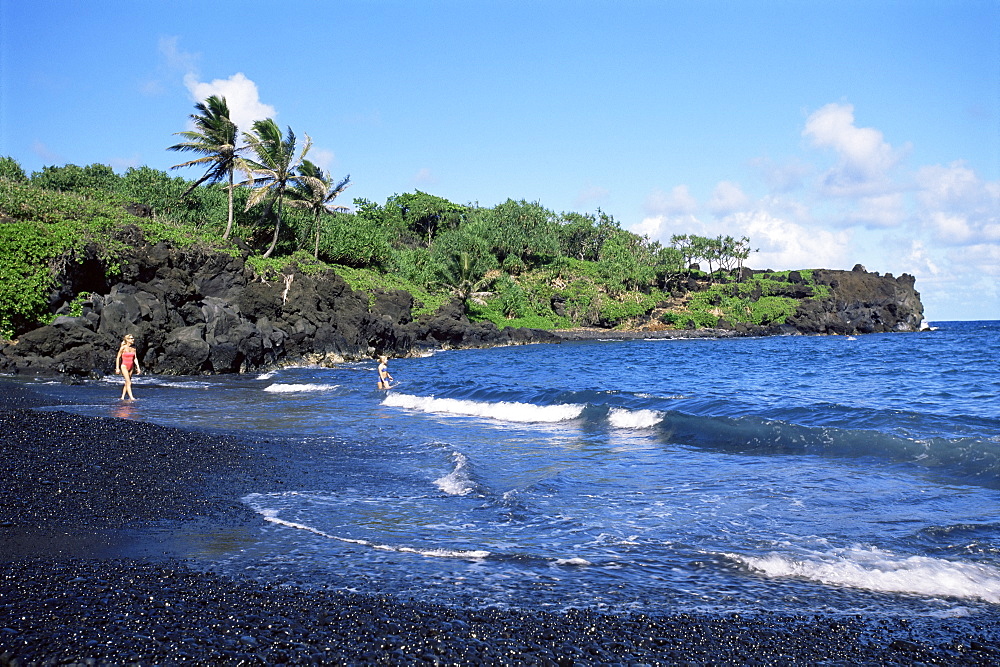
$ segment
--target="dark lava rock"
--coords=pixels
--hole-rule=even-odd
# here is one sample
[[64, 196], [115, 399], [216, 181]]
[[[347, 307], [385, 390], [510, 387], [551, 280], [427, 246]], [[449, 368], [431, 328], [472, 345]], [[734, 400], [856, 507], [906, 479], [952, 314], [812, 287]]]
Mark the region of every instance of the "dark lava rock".
[[[52, 296], [54, 310], [65, 314], [49, 325], [21, 334], [16, 342], [0, 347], [0, 372], [35, 374], [61, 373], [81, 376], [112, 373], [119, 342], [126, 333], [134, 335], [144, 371], [159, 374], [195, 374], [240, 372], [289, 363], [330, 363], [368, 358], [378, 355], [407, 356], [427, 347], [442, 346], [452, 348], [518, 344], [555, 340], [553, 335], [521, 329], [500, 330], [490, 323], [471, 324], [458, 304], [446, 304], [439, 312], [414, 322], [412, 296], [401, 290], [375, 293], [370, 307], [368, 295], [351, 289], [342, 277], [331, 271], [311, 276], [294, 269], [276, 280], [262, 281], [245, 265], [246, 254], [238, 257], [197, 248], [180, 250], [163, 243], [147, 245], [137, 227], [123, 229], [121, 237], [135, 247], [117, 283], [111, 284], [94, 248], [88, 248], [83, 264], [73, 264], [59, 279], [62, 285]], [[94, 292], [83, 304], [83, 316], [68, 318], [69, 301], [82, 291]]]

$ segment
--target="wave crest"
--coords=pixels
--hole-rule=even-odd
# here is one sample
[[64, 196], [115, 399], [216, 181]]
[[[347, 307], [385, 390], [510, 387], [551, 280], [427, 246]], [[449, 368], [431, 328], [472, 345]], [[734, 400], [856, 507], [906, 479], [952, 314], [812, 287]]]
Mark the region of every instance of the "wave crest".
[[652, 428], [658, 424], [663, 420], [664, 414], [658, 411], [645, 409], [635, 410], [628, 410], [620, 408], [613, 408], [609, 411], [608, 418], [611, 425], [617, 428], [634, 429], [639, 429]]
[[383, 400], [383, 405], [410, 409], [430, 413], [439, 413], [490, 418], [501, 421], [528, 423], [551, 423], [571, 420], [579, 417], [585, 406], [581, 404], [559, 404], [546, 406], [515, 402], [483, 402], [446, 398], [424, 397], [405, 394], [390, 394]]
[[991, 603], [1000, 603], [1000, 568], [980, 563], [958, 562], [922, 556], [901, 556], [875, 548], [852, 547], [827, 553], [800, 558], [774, 553], [760, 557], [729, 554], [729, 556], [754, 571], [769, 577], [797, 577], [826, 584], [890, 593], [976, 599]]
[[287, 393], [310, 392], [326, 391], [339, 388], [340, 385], [332, 384], [303, 384], [281, 383], [270, 384], [264, 391], [274, 393]]
[[470, 473], [468, 458], [459, 452], [453, 452], [453, 458], [456, 464], [454, 469], [450, 473], [435, 480], [434, 483], [441, 491], [449, 495], [464, 496], [474, 491], [477, 485], [473, 480]]

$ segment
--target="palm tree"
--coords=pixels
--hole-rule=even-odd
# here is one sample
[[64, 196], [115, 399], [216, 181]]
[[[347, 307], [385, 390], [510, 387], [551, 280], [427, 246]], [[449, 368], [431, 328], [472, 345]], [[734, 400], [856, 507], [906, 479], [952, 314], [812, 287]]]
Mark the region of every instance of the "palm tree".
[[314, 257], [318, 260], [318, 255], [321, 231], [321, 217], [323, 213], [332, 213], [349, 210], [347, 206], [333, 204], [334, 199], [350, 185], [350, 176], [348, 175], [339, 182], [334, 184], [330, 175], [326, 173], [319, 167], [310, 161], [304, 159], [299, 167], [295, 185], [289, 191], [288, 205], [294, 207], [313, 211], [313, 225], [315, 232]]
[[295, 157], [296, 138], [291, 128], [287, 128], [286, 137], [282, 138], [280, 130], [273, 119], [255, 121], [251, 132], [244, 133], [244, 138], [257, 159], [244, 158], [240, 160], [240, 168], [246, 172], [248, 178], [243, 184], [255, 188], [248, 200], [245, 210], [263, 201], [266, 196], [272, 195], [268, 205], [261, 217], [272, 211], [276, 214], [275, 228], [272, 243], [262, 257], [269, 257], [275, 248], [279, 237], [283, 202], [289, 185], [294, 182], [296, 169], [301, 164], [311, 145], [311, 139], [305, 134], [305, 143], [299, 155]]
[[479, 291], [490, 282], [490, 278], [481, 274], [482, 270], [471, 253], [467, 251], [459, 251], [451, 256], [444, 264], [438, 267], [437, 272], [442, 279], [439, 284], [447, 288], [451, 295], [457, 298], [463, 307], [463, 311], [467, 310], [469, 301], [484, 306], [486, 302], [483, 297], [489, 296], [489, 293]]
[[188, 140], [168, 148], [168, 150], [202, 153], [202, 157], [177, 165], [173, 165], [173, 169], [190, 166], [208, 164], [208, 171], [197, 181], [192, 184], [181, 196], [187, 196], [196, 187], [204, 182], [214, 183], [228, 178], [228, 220], [223, 238], [227, 240], [231, 232], [233, 221], [233, 174], [239, 160], [239, 155], [245, 148], [237, 148], [238, 129], [229, 116], [230, 112], [225, 97], [212, 96], [194, 106], [200, 113], [189, 116], [195, 125], [196, 130], [174, 133]]

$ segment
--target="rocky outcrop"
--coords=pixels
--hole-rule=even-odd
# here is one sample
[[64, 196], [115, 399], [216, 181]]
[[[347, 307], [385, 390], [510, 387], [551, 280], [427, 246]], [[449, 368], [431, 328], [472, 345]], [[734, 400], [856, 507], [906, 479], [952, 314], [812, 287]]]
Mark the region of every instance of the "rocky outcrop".
[[812, 334], [858, 334], [888, 332], [919, 331], [923, 321], [923, 309], [919, 293], [914, 289], [915, 278], [907, 273], [895, 278], [890, 274], [869, 273], [858, 264], [852, 271], [820, 270], [813, 271], [813, 279], [819, 285], [829, 287], [829, 297], [802, 300], [797, 312], [785, 323], [799, 333]]
[[[459, 303], [447, 304], [434, 313], [413, 317], [414, 297], [402, 290], [372, 293], [355, 291], [332, 270], [314, 276], [294, 269], [274, 280], [262, 280], [245, 263], [249, 250], [234, 255], [202, 249], [176, 249], [164, 243], [147, 245], [136, 227], [122, 229], [120, 239], [135, 249], [117, 275], [102, 263], [94, 247], [79, 261], [68, 263], [50, 300], [59, 315], [51, 324], [22, 334], [17, 341], [0, 348], [0, 373], [90, 375], [112, 373], [118, 343], [127, 332], [135, 337], [143, 370], [161, 374], [236, 373], [295, 363], [328, 364], [377, 356], [408, 356], [428, 348], [459, 348], [560, 341], [567, 336], [539, 330], [508, 328], [501, 330], [491, 323], [470, 323]], [[797, 312], [783, 324], [748, 325], [720, 322], [718, 327], [733, 335], [808, 334], [848, 334], [919, 330], [924, 312], [912, 277], [871, 274], [858, 265], [853, 271], [815, 270], [812, 286], [793, 270], [779, 295], [801, 300]], [[78, 316], [70, 316], [70, 301], [83, 291], [91, 294]]]
[[[62, 314], [50, 324], [26, 333], [0, 350], [0, 372], [38, 374], [57, 372], [69, 375], [111, 374], [119, 342], [126, 332], [134, 335], [143, 370], [161, 374], [232, 373], [294, 363], [327, 364], [381, 355], [406, 356], [425, 348], [444, 347], [458, 348], [554, 341], [556, 336], [542, 331], [523, 329], [498, 330], [493, 324], [471, 324], [458, 304], [450, 304], [429, 316], [413, 318], [414, 300], [404, 290], [369, 294], [353, 290], [332, 270], [313, 276], [294, 269], [276, 280], [262, 281], [245, 263], [245, 257], [198, 249], [179, 250], [163, 243], [149, 246], [140, 237], [129, 239], [135, 250], [110, 287], [108, 273], [94, 252], [67, 269], [52, 300]], [[79, 316], [69, 317], [69, 300], [82, 291], [93, 291]]]
[[[835, 335], [920, 331], [924, 325], [923, 308], [919, 294], [914, 288], [915, 278], [905, 273], [897, 279], [890, 274], [869, 273], [860, 264], [851, 271], [819, 269], [812, 271], [812, 285], [797, 271], [787, 272], [786, 285], [769, 288], [767, 296], [788, 297], [799, 301], [797, 311], [780, 324], [766, 323], [759, 325], [731, 323], [721, 318], [717, 326], [722, 330], [745, 336], [801, 334], [812, 335], [826, 334]], [[774, 272], [743, 269], [742, 280], [756, 273], [770, 274]], [[753, 301], [763, 298], [762, 289], [758, 289], [748, 297]]]

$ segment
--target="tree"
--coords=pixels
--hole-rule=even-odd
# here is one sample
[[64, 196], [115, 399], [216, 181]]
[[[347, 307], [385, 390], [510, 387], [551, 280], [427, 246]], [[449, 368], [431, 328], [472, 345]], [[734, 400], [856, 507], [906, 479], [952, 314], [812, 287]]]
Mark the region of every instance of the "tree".
[[448, 288], [452, 295], [460, 301], [465, 312], [468, 308], [468, 302], [471, 300], [481, 305], [485, 304], [479, 291], [489, 282], [481, 272], [481, 265], [476, 256], [467, 251], [460, 251], [449, 257], [442, 263], [438, 265], [438, 275], [442, 278], [441, 283]]
[[681, 254], [684, 264], [684, 270], [689, 273], [693, 262], [697, 255], [695, 240], [697, 236], [684, 234], [685, 235], [673, 235], [671, 238], [671, 246], [677, 250]]
[[744, 261], [748, 258], [751, 251], [749, 237], [744, 236], [739, 239], [735, 239], [731, 236], [724, 236], [726, 237], [719, 236], [721, 247], [720, 267], [727, 272], [740, 272]]
[[189, 115], [197, 129], [174, 133], [188, 140], [167, 148], [169, 150], [200, 153], [202, 157], [173, 166], [174, 169], [197, 165], [209, 165], [206, 173], [183, 193], [182, 197], [186, 196], [203, 182], [215, 183], [224, 179], [228, 179], [228, 220], [223, 238], [227, 240], [231, 232], [233, 221], [233, 208], [234, 172], [239, 163], [241, 152], [246, 149], [237, 147], [238, 128], [229, 117], [230, 112], [225, 97], [212, 96], [194, 106], [201, 113]]
[[645, 288], [655, 278], [654, 260], [654, 251], [645, 239], [625, 230], [618, 229], [602, 246], [598, 265], [603, 282], [611, 292], [621, 292]]
[[20, 164], [13, 158], [9, 156], [0, 157], [0, 179], [23, 184], [28, 182], [28, 178]]
[[386, 202], [386, 211], [398, 212], [403, 229], [419, 236], [422, 240], [424, 247], [430, 248], [434, 237], [440, 230], [455, 229], [461, 224], [467, 210], [465, 206], [455, 204], [446, 199], [417, 190], [413, 193], [395, 195]]
[[110, 166], [96, 163], [85, 167], [80, 167], [74, 164], [68, 164], [62, 167], [48, 166], [43, 167], [42, 171], [33, 173], [31, 177], [31, 183], [42, 188], [64, 192], [77, 192], [85, 195], [93, 191], [109, 193], [116, 191], [119, 185], [120, 178]]
[[270, 199], [267, 207], [262, 215], [262, 219], [270, 212], [275, 213], [275, 225], [273, 239], [263, 257], [269, 257], [277, 245], [281, 227], [282, 207], [288, 187], [295, 181], [297, 168], [301, 165], [311, 146], [311, 139], [306, 134], [304, 145], [299, 155], [295, 157], [296, 137], [289, 126], [284, 137], [273, 119], [255, 121], [251, 132], [244, 133], [244, 138], [257, 160], [245, 158], [239, 160], [240, 166], [248, 175], [243, 184], [256, 188], [248, 199], [246, 210], [261, 202], [270, 194]]
[[331, 213], [350, 210], [347, 206], [333, 204], [334, 199], [350, 186], [350, 176], [348, 175], [335, 185], [330, 175], [325, 173], [322, 169], [310, 161], [303, 159], [298, 171], [295, 184], [290, 188], [289, 193], [288, 205], [297, 208], [305, 209], [313, 213], [313, 225], [315, 233], [314, 256], [318, 260], [321, 230], [321, 216], [325, 213]]
[[697, 256], [701, 259], [707, 262], [709, 268], [708, 272], [709, 280], [711, 284], [714, 275], [715, 267], [720, 261], [722, 257], [722, 237], [711, 238], [696, 236], [692, 236]]
[[603, 244], [621, 228], [613, 217], [598, 209], [598, 218], [591, 214], [564, 213], [559, 227], [561, 251], [566, 256], [588, 261], [597, 261]]
[[514, 273], [523, 268], [528, 268], [542, 264], [560, 255], [559, 230], [554, 214], [536, 202], [508, 200], [491, 209], [475, 209], [472, 213], [474, 219], [469, 225], [477, 235], [489, 242], [492, 252], [508, 272]]
[[672, 246], [670, 247], [657, 247], [653, 252], [653, 265], [657, 278], [664, 287], [673, 285], [687, 272], [687, 267], [685, 264], [685, 259], [680, 250]]

